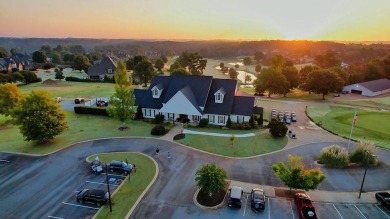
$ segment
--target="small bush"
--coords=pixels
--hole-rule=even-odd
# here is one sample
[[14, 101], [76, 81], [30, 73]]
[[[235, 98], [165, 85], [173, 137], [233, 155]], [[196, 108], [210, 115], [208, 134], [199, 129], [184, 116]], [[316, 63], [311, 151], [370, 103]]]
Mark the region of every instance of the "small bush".
[[229, 115], [227, 122], [226, 121], [226, 126], [227, 128], [231, 128], [232, 124], [232, 122], [230, 118], [230, 117]]
[[173, 137], [173, 140], [180, 140], [185, 138], [185, 134], [181, 133], [176, 135]]
[[260, 125], [263, 125], [263, 113], [262, 115], [261, 113], [259, 118], [256, 118], [256, 120], [258, 124], [258, 125], [262, 126]]
[[240, 130], [251, 130], [252, 128], [252, 126], [248, 123], [233, 123], [232, 122], [231, 129]]
[[164, 115], [160, 114], [156, 115], [154, 119], [152, 121], [153, 124], [159, 124], [163, 123], [164, 119]]
[[152, 128], [151, 133], [153, 135], [161, 136], [162, 135], [166, 134], [167, 131], [163, 125], [156, 125], [156, 126]]
[[101, 82], [100, 80], [84, 79], [83, 79], [76, 77], [68, 76], [70, 77], [65, 77], [65, 80], [68, 81], [83, 82]]
[[249, 120], [249, 125], [250, 123], [251, 128], [255, 128], [255, 120], [253, 114], [252, 114]]
[[134, 120], [135, 119], [136, 120], [142, 120], [143, 118], [143, 116], [142, 109], [140, 105], [138, 105], [137, 110], [135, 116]]
[[267, 128], [268, 127], [270, 132], [272, 136], [277, 137], [281, 137], [285, 136], [288, 130], [288, 128], [284, 122], [280, 122], [275, 119], [272, 119], [268, 124]]
[[378, 161], [375, 157], [371, 156], [370, 155], [370, 154], [374, 155], [376, 151], [375, 145], [365, 141], [360, 141], [362, 142], [359, 142], [356, 149], [351, 153], [349, 158], [351, 162], [358, 163], [365, 165], [367, 164], [376, 166], [378, 162]]
[[347, 167], [349, 163], [349, 159], [348, 152], [345, 148], [341, 147], [338, 145], [332, 145], [322, 149], [320, 153], [320, 159], [321, 163], [328, 165], [332, 167], [341, 167], [339, 168]]
[[198, 127], [203, 128], [207, 126], [208, 126], [209, 121], [207, 120], [209, 119], [204, 118], [202, 119], [201, 119], [198, 125]]

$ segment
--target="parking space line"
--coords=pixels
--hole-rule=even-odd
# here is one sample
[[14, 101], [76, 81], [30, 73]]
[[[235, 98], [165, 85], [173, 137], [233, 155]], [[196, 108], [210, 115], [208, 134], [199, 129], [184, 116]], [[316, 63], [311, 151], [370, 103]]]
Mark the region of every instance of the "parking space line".
[[97, 208], [86, 206], [75, 204], [70, 203], [62, 202], [62, 204], [74, 206], [79, 207], [89, 208], [92, 209], [99, 210], [99, 208]]
[[290, 206], [293, 217], [293, 219], [295, 219], [295, 218], [292, 207], [291, 201], [289, 201]]
[[364, 218], [367, 219], [367, 217], [365, 217], [363, 213], [358, 209], [356, 205], [354, 205], [355, 207]]
[[375, 205], [379, 210], [389, 218], [390, 218], [390, 216], [386, 213], [379, 207], [377, 206], [379, 205]]
[[52, 216], [48, 216], [48, 218], [60, 219], [64, 219], [64, 218]]
[[0, 160], [0, 162], [9, 162], [11, 161], [5, 160]]
[[247, 204], [248, 202], [248, 195], [247, 193], [246, 199], [244, 211], [243, 216], [245, 216]]
[[[85, 181], [85, 182], [95, 184], [107, 185], [106, 183], [102, 183], [89, 181]], [[110, 184], [108, 185], [112, 186], [118, 186], [120, 185]]]
[[123, 175], [111, 174], [107, 174], [109, 175], [121, 177], [124, 177], [125, 179], [126, 175]]
[[340, 213], [334, 204], [332, 204], [335, 209], [341, 218], [343, 219], [342, 215]]

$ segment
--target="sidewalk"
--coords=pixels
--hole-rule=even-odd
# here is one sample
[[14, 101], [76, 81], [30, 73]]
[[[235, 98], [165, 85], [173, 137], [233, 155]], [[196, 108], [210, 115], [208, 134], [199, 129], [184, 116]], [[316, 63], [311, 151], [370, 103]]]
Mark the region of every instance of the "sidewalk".
[[[310, 191], [306, 192], [311, 198], [315, 202], [339, 203], [348, 204], [372, 204], [377, 202], [375, 198], [375, 192], [362, 193], [360, 199], [358, 198], [359, 192], [339, 192], [320, 190], [316, 190], [314, 191]], [[233, 185], [242, 187], [245, 193], [250, 193], [253, 188], [259, 188], [263, 189], [266, 195], [270, 197], [275, 197], [275, 187], [255, 184], [236, 181], [231, 180], [230, 187], [235, 186]], [[288, 189], [287, 187], [283, 189]]]
[[[189, 134], [206, 135], [211, 136], [226, 137], [230, 137], [233, 135], [231, 134], [214, 133], [203, 132], [197, 131], [195, 131], [184, 129], [183, 133], [185, 134]], [[245, 134], [234, 134], [234, 136], [238, 138], [245, 137], [250, 137], [255, 136], [255, 133], [249, 133]]]

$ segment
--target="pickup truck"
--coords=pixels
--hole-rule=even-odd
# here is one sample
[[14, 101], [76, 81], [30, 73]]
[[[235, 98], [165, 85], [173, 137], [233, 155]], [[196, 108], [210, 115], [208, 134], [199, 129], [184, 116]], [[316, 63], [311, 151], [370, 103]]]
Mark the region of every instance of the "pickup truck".
[[381, 205], [389, 209], [390, 211], [390, 193], [386, 192], [379, 192], [375, 194], [375, 196], [378, 202], [378, 205]]

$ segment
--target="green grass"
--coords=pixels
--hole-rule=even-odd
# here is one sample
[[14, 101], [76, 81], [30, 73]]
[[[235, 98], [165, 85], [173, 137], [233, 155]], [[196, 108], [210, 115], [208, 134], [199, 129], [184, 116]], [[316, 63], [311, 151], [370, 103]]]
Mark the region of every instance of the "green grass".
[[390, 96], [386, 96], [388, 97], [372, 98], [360, 100], [339, 101], [336, 103], [342, 104], [354, 106], [365, 107], [367, 107], [379, 109], [390, 110]]
[[154, 125], [140, 121], [128, 121], [126, 124], [131, 128], [124, 131], [119, 131], [118, 129], [121, 125], [120, 121], [109, 117], [101, 116], [76, 114], [73, 112], [67, 112], [67, 119], [69, 128], [60, 135], [58, 136], [52, 141], [42, 145], [34, 145], [33, 143], [24, 141], [23, 137], [20, 133], [18, 128], [12, 124], [8, 124], [0, 126], [0, 132], [2, 137], [0, 139], [0, 151], [18, 152], [40, 154], [48, 153], [78, 142], [88, 140], [102, 138], [136, 136], [142, 136], [151, 137], [150, 132]]
[[100, 154], [91, 155], [88, 159], [89, 161], [93, 160], [97, 156], [99, 156], [99, 159], [104, 162], [109, 162], [112, 160], [124, 160], [128, 159], [129, 163], [136, 164], [137, 168], [136, 174], [134, 171], [131, 175], [130, 182], [128, 180], [124, 181], [122, 186], [115, 194], [112, 198], [112, 212], [109, 211], [109, 204], [104, 205], [99, 213], [96, 218], [125, 218], [130, 209], [132, 208], [136, 201], [152, 180], [156, 172], [156, 167], [153, 161], [148, 157], [144, 155], [136, 153], [127, 153], [122, 152], [118, 153]]
[[329, 106], [310, 106], [307, 108], [309, 116], [317, 123], [321, 122], [324, 128], [345, 137], [349, 138], [353, 118], [355, 110], [356, 110], [358, 115], [357, 124], [353, 130], [352, 139], [359, 140], [365, 139], [381, 147], [390, 148], [390, 112], [382, 112], [359, 109], [347, 108], [349, 107]]
[[231, 157], [245, 157], [263, 154], [266, 153], [282, 149], [286, 145], [288, 140], [287, 137], [281, 138], [274, 138], [268, 133], [263, 133], [253, 137], [237, 138], [235, 140], [234, 147], [231, 147], [231, 142], [229, 137], [203, 136], [198, 135], [186, 134], [185, 139], [176, 141], [183, 144], [194, 148], [212, 153], [223, 155]]

